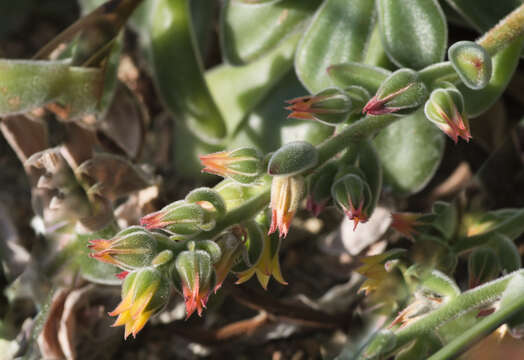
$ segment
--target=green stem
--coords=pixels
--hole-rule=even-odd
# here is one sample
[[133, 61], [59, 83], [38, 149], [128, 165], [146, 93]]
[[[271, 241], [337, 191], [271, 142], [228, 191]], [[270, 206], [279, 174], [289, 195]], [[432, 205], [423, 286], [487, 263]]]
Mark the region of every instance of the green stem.
[[457, 83], [460, 79], [458, 75], [453, 68], [451, 62], [447, 61], [445, 62], [436, 63], [425, 68], [419, 71], [419, 76], [422, 81], [429, 87], [436, 81], [448, 81], [452, 83]]
[[517, 274], [524, 275], [524, 270], [519, 270], [501, 278], [466, 292], [451, 300], [434, 311], [407, 326], [396, 331], [396, 350], [424, 334], [432, 332], [440, 326], [471, 309], [491, 303], [501, 297], [511, 279]]
[[245, 202], [241, 205], [228, 212], [224, 217], [217, 221], [216, 225], [212, 230], [199, 234], [194, 240], [212, 239], [228, 228], [232, 226], [243, 222], [254, 217], [268, 205], [270, 200], [270, 182], [267, 181], [259, 193]]
[[364, 139], [368, 138], [383, 128], [400, 119], [400, 117], [389, 115], [383, 115], [379, 116], [374, 116], [366, 117], [343, 129], [340, 133], [318, 145], [317, 148], [319, 156], [318, 166], [320, 166], [330, 159], [338, 153], [352, 145], [354, 146]]
[[524, 4], [523, 4], [509, 14], [494, 27], [477, 40], [477, 43], [485, 48], [490, 55], [494, 55], [520, 36], [524, 34]]
[[[484, 34], [481, 38], [477, 40], [478, 44], [485, 48], [488, 53], [493, 56], [520, 36], [524, 34], [524, 4], [502, 19], [495, 27], [494, 27]], [[437, 80], [448, 81], [455, 83], [459, 80], [458, 75], [453, 68], [450, 61], [438, 63], [429, 66], [419, 71], [419, 75], [422, 81], [429, 86]]]
[[453, 340], [440, 350], [427, 360], [440, 360], [453, 359], [466, 350], [474, 343], [500, 326], [504, 323], [516, 313], [524, 308], [524, 298], [522, 291], [514, 297], [494, 313], [488, 316], [482, 320]]
[[458, 253], [470, 250], [474, 248], [485, 244], [490, 241], [495, 233], [499, 233], [507, 236], [512, 240], [514, 240], [524, 232], [524, 209], [521, 209], [512, 216], [502, 222], [490, 230], [484, 233], [468, 237], [460, 238], [453, 247], [454, 252]]

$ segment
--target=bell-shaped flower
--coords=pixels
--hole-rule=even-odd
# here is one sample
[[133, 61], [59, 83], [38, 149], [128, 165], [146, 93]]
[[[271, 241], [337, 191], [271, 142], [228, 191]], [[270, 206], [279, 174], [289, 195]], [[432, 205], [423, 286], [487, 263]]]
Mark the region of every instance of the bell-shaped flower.
[[131, 334], [135, 337], [138, 332], [143, 328], [150, 317], [162, 309], [167, 302], [169, 293], [169, 282], [162, 274], [159, 270], [153, 267], [147, 267], [129, 273], [125, 278], [122, 288], [122, 301], [109, 315], [118, 317], [113, 326], [125, 325], [125, 339]]
[[331, 190], [332, 196], [338, 205], [350, 220], [354, 220], [354, 231], [360, 222], [365, 223], [371, 215], [369, 211], [372, 207], [373, 199], [370, 188], [366, 181], [362, 179], [362, 177], [352, 173], [343, 176], [334, 183]]
[[270, 205], [272, 212], [271, 224], [268, 234], [271, 234], [278, 229], [280, 237], [284, 238], [287, 236], [291, 222], [299, 206], [301, 200], [304, 194], [304, 190], [305, 186], [303, 177], [299, 175], [294, 176], [277, 176], [273, 177], [271, 188], [271, 200]]
[[190, 317], [196, 310], [200, 317], [203, 310], [206, 306], [209, 297], [215, 285], [215, 272], [213, 266], [213, 260], [211, 256], [207, 251], [193, 248], [193, 249], [179, 253], [175, 262], [175, 267], [173, 275], [174, 280], [183, 295], [186, 307], [186, 319]]
[[468, 120], [464, 111], [464, 103], [462, 95], [458, 90], [451, 88], [433, 90], [424, 108], [426, 117], [447, 135], [457, 144], [459, 137], [468, 142], [471, 138]]
[[227, 178], [230, 178], [242, 184], [251, 184], [260, 176], [263, 171], [261, 154], [254, 148], [245, 147], [236, 150], [220, 152], [199, 156], [200, 160], [205, 167], [202, 171]]

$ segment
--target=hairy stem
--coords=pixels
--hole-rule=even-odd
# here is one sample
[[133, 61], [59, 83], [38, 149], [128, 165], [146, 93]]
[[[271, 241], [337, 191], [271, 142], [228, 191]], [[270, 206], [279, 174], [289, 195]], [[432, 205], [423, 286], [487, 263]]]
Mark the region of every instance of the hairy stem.
[[[428, 359], [429, 360], [443, 360], [455, 358], [469, 348], [474, 343], [479, 340], [485, 335], [490, 333], [500, 326], [514, 314], [524, 308], [524, 295], [521, 290], [515, 294], [511, 294], [512, 296], [511, 301], [507, 301], [505, 305], [492, 314], [485, 318], [456, 338]], [[522, 275], [516, 274], [512, 281], [522, 281]], [[513, 285], [507, 285], [511, 287]]]
[[511, 279], [515, 276], [524, 275], [524, 270], [519, 270], [506, 276], [466, 292], [451, 300], [434, 311], [407, 326], [396, 331], [396, 350], [424, 334], [432, 332], [440, 326], [471, 309], [491, 303], [501, 297]]
[[524, 34], [524, 3], [505, 17], [494, 27], [482, 36], [477, 42], [477, 43], [485, 48], [490, 55], [493, 55], [499, 51], [520, 36]]

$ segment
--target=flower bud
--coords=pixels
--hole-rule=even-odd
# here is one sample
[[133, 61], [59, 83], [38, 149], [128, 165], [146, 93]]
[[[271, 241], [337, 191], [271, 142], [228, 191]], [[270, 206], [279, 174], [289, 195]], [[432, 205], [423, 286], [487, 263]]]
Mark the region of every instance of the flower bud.
[[274, 176], [292, 176], [303, 172], [315, 166], [318, 161], [318, 152], [316, 148], [308, 142], [302, 141], [296, 141], [284, 145], [273, 154], [270, 159], [268, 165], [268, 174]]
[[288, 116], [288, 118], [315, 120], [328, 125], [335, 125], [345, 121], [348, 117], [352, 110], [352, 104], [350, 96], [343, 91], [335, 88], [328, 88], [313, 96], [305, 96], [286, 101], [291, 105], [285, 108], [292, 111]]
[[304, 178], [299, 175], [297, 176], [277, 176], [273, 177], [271, 188], [271, 199], [270, 206], [272, 210], [272, 216], [270, 229], [268, 234], [273, 234], [278, 228], [280, 237], [286, 237], [293, 217], [299, 206], [301, 200], [304, 194]]
[[500, 267], [496, 253], [492, 249], [485, 247], [481, 247], [472, 251], [469, 257], [468, 262], [469, 285], [470, 289], [475, 287], [498, 277], [500, 271]]
[[215, 284], [215, 273], [213, 267], [212, 259], [209, 253], [203, 250], [195, 249], [180, 252], [176, 259], [173, 275], [173, 279], [184, 297], [186, 308], [186, 318], [189, 318], [196, 310], [200, 317], [205, 307], [212, 290]]
[[91, 240], [88, 247], [94, 251], [89, 256], [103, 262], [113, 264], [124, 269], [132, 270], [149, 265], [158, 252], [158, 244], [156, 239], [150, 232], [139, 226], [133, 226], [119, 232], [110, 240], [101, 239]]
[[[177, 201], [158, 211], [144, 216], [139, 222], [148, 229], [155, 229], [160, 228], [173, 234], [175, 239], [181, 239], [190, 237], [198, 234], [203, 230], [209, 230], [206, 226], [213, 220], [208, 218], [210, 214], [197, 204], [189, 204], [184, 201]], [[215, 226], [212, 222], [211, 225]]]
[[474, 90], [479, 90], [485, 88], [492, 77], [492, 60], [489, 54], [483, 47], [472, 41], [460, 41], [451, 45], [448, 51], [448, 55], [450, 62], [464, 84], [468, 87]]
[[219, 152], [200, 156], [200, 160], [205, 167], [201, 172], [205, 172], [232, 179], [237, 182], [244, 184], [251, 184], [260, 176], [263, 171], [262, 157], [256, 149], [245, 147], [236, 150]]
[[354, 230], [355, 230], [359, 222], [365, 223], [371, 215], [369, 211], [373, 204], [373, 199], [369, 185], [360, 176], [353, 174], [347, 174], [336, 181], [333, 185], [331, 191], [333, 198], [350, 220], [354, 220]]
[[314, 216], [318, 216], [328, 204], [331, 199], [331, 188], [337, 169], [337, 165], [333, 162], [329, 162], [321, 168], [316, 171], [309, 177], [308, 182], [307, 208]]
[[393, 113], [403, 115], [407, 114], [415, 110], [427, 99], [428, 93], [426, 87], [423, 82], [419, 80], [418, 75], [415, 71], [408, 69], [400, 69], [388, 76], [381, 85], [376, 94], [363, 108], [363, 113], [371, 115], [380, 115]]
[[135, 337], [138, 332], [142, 329], [150, 317], [159, 311], [167, 303], [169, 292], [169, 283], [159, 270], [153, 267], [147, 267], [129, 273], [125, 278], [122, 288], [122, 302], [108, 315], [118, 317], [113, 326], [125, 325], [125, 339], [131, 334]]
[[449, 88], [445, 89], [437, 89], [433, 91], [425, 105], [424, 109], [426, 117], [438, 127], [456, 143], [459, 136], [467, 142], [471, 139], [468, 120], [464, 112], [464, 104], [462, 94], [456, 89]]

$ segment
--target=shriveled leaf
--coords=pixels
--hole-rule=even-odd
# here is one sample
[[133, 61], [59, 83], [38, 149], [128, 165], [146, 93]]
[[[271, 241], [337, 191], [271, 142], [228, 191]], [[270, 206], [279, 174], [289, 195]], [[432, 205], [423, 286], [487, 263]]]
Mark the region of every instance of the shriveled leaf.
[[106, 116], [103, 122], [97, 127], [132, 159], [137, 157], [142, 147], [144, 139], [144, 129], [148, 115], [147, 111], [137, 98], [135, 94], [124, 85], [120, 83], [115, 94], [115, 99], [109, 108]]
[[309, 92], [316, 93], [332, 85], [331, 81], [327, 74], [327, 68], [332, 65], [350, 61], [362, 61], [366, 54], [366, 50], [374, 22], [374, 2], [367, 0], [357, 0], [349, 2], [345, 0], [326, 0], [317, 11], [312, 21], [305, 32], [298, 47], [295, 59], [295, 69], [299, 79]]
[[151, 184], [145, 173], [124, 158], [115, 155], [105, 154], [97, 154], [91, 159], [81, 164], [76, 170], [76, 174], [91, 187], [97, 185], [96, 193], [111, 200], [114, 200], [133, 192], [145, 188]]
[[442, 132], [425, 118], [423, 108], [404, 118], [382, 130], [373, 141], [379, 156], [384, 172], [384, 181], [386, 186], [390, 186], [398, 195], [408, 195], [420, 191], [429, 181], [437, 169], [443, 154], [445, 142]]
[[0, 130], [5, 138], [20, 160], [23, 163], [32, 155], [37, 152], [44, 150], [49, 147], [48, 140], [48, 133], [46, 124], [39, 120], [34, 120], [22, 115], [17, 115], [4, 118], [0, 121]]
[[223, 8], [220, 25], [221, 44], [223, 54], [227, 62], [237, 65], [247, 63], [255, 60], [267, 53], [294, 32], [301, 30], [319, 4], [319, 0], [304, 1], [300, 0], [286, 0], [278, 2], [267, 2], [259, 6], [252, 6], [251, 4], [233, 0], [227, 0]]
[[400, 67], [406, 67], [418, 70], [444, 59], [447, 43], [447, 24], [442, 10], [436, 0], [405, 0], [401, 1], [391, 0], [378, 0], [379, 21], [383, 45], [391, 60]]

